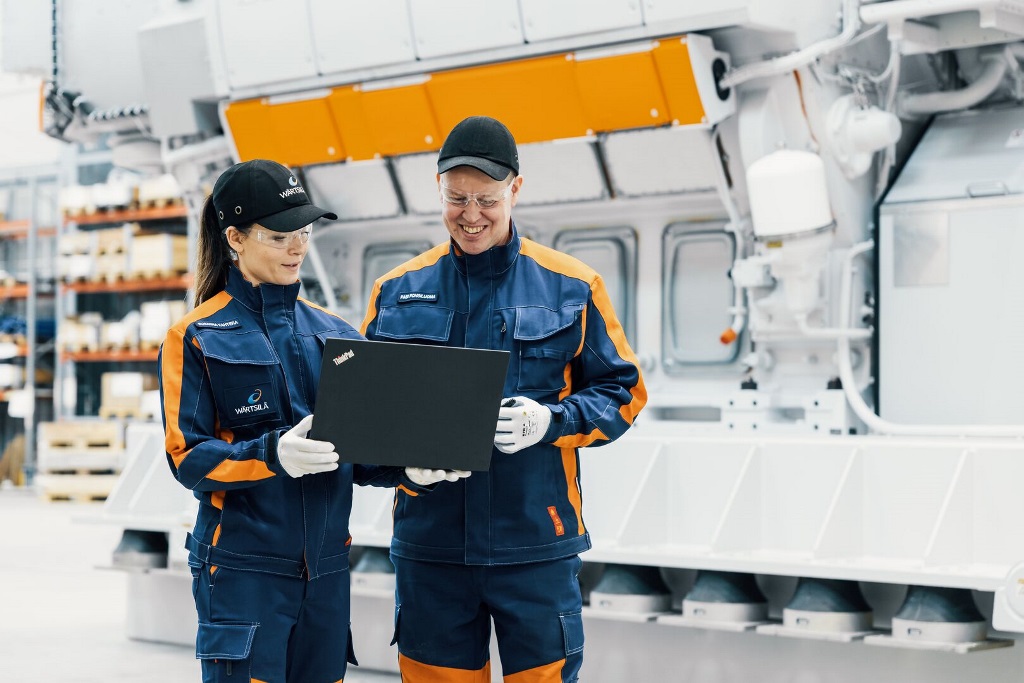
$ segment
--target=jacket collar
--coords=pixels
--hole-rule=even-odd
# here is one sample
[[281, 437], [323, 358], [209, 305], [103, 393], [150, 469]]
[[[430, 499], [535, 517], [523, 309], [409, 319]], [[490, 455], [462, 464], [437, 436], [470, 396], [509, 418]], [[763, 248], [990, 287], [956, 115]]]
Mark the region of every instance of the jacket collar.
[[261, 312], [270, 307], [282, 307], [286, 309], [293, 309], [297, 299], [300, 287], [300, 281], [289, 285], [280, 285], [264, 283], [254, 287], [245, 277], [237, 267], [232, 265], [228, 270], [227, 280], [225, 290], [236, 300], [252, 311]]
[[496, 246], [480, 254], [474, 255], [463, 253], [454, 240], [450, 240], [449, 254], [458, 272], [464, 275], [468, 274], [492, 277], [498, 277], [504, 274], [513, 264], [518, 256], [521, 246], [521, 240], [514, 221], [510, 221], [511, 239], [507, 244]]

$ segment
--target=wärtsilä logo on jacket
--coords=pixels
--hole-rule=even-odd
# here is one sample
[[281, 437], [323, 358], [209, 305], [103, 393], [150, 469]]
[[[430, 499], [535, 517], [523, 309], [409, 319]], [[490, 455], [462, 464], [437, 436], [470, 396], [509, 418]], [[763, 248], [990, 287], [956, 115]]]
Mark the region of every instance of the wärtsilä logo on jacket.
[[262, 400], [262, 390], [256, 389], [247, 399], [247, 404], [235, 408], [235, 414], [247, 414], [256, 413], [269, 410], [269, 403]]

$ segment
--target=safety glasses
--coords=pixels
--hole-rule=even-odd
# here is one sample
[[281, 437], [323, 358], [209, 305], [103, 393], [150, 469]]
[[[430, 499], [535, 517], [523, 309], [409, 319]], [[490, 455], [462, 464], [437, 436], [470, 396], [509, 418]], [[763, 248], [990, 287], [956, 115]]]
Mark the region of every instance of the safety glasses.
[[459, 208], [464, 208], [468, 207], [471, 201], [475, 201], [477, 205], [480, 209], [487, 209], [492, 208], [507, 198], [513, 185], [511, 183], [498, 193], [468, 193], [452, 189], [442, 184], [441, 186], [441, 197], [443, 202]]
[[289, 232], [278, 232], [259, 227], [253, 228], [252, 234], [259, 243], [274, 249], [284, 250], [299, 246], [304, 245], [309, 241], [312, 230], [312, 226], [307, 226], [304, 228]]

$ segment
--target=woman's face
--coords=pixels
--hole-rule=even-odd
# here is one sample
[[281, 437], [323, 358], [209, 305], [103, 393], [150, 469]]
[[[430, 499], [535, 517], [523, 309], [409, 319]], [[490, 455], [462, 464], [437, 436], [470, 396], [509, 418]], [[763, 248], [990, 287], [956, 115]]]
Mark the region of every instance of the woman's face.
[[312, 226], [307, 226], [291, 232], [276, 232], [255, 224], [246, 234], [233, 227], [229, 227], [226, 234], [229, 244], [238, 256], [237, 264], [243, 274], [254, 286], [264, 283], [282, 285], [292, 284], [298, 280], [300, 267], [308, 249], [308, 243]]

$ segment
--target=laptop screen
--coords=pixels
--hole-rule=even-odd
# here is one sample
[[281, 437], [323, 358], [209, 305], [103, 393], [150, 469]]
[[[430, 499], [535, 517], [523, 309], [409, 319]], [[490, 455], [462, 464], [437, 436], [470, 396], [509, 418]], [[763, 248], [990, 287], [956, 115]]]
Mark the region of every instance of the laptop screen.
[[482, 471], [489, 469], [497, 417], [509, 361], [509, 352], [501, 351], [349, 339], [329, 338], [326, 342], [310, 438], [332, 442], [342, 462]]

